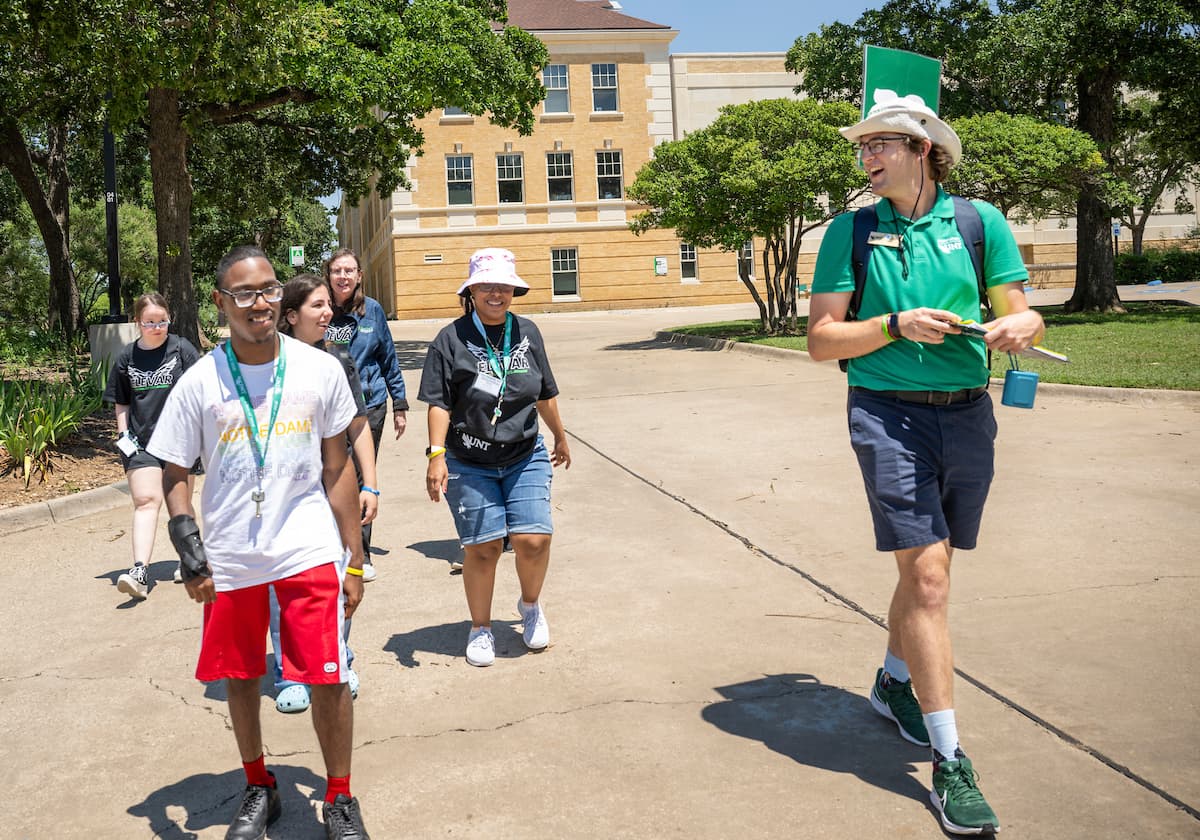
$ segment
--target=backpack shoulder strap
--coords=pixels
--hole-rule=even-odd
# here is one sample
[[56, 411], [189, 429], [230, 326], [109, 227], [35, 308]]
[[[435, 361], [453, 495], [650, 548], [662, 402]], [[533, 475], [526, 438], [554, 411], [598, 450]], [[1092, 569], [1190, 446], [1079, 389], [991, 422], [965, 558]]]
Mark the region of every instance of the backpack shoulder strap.
[[869, 244], [869, 235], [878, 228], [876, 205], [857, 209], [853, 222], [852, 245], [852, 263], [855, 285], [847, 312], [846, 321], [856, 320], [858, 311], [861, 305], [867, 274], [867, 266], [873, 246]]
[[961, 237], [968, 247], [969, 254], [975, 272], [981, 304], [987, 312], [991, 313], [991, 305], [987, 293], [986, 280], [984, 274], [984, 256], [985, 250], [984, 231], [980, 213], [973, 203], [965, 198], [956, 195], [952, 196], [955, 212], [955, 222]]

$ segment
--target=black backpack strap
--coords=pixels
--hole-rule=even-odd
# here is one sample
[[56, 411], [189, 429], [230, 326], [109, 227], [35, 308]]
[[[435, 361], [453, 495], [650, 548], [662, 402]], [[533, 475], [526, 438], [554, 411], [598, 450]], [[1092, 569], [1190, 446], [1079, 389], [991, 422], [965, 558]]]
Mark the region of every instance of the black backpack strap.
[[853, 222], [852, 247], [852, 266], [855, 285], [847, 312], [846, 321], [856, 320], [862, 300], [867, 274], [867, 266], [873, 246], [869, 244], [869, 236], [879, 226], [875, 204], [856, 210]]
[[980, 213], [973, 203], [967, 199], [957, 195], [952, 197], [955, 211], [955, 222], [960, 235], [967, 246], [976, 276], [981, 305], [990, 316], [992, 309], [987, 293], [986, 280], [984, 274], [984, 231]]

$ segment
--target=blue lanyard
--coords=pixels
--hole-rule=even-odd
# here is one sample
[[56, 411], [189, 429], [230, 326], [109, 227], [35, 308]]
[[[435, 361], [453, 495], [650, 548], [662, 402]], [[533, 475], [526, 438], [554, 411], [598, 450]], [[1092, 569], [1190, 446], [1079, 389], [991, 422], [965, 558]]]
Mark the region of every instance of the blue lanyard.
[[481, 321], [477, 312], [472, 311], [472, 320], [484, 341], [490, 367], [500, 381], [500, 385], [497, 403], [493, 413], [491, 422], [494, 427], [502, 414], [502, 405], [506, 389], [508, 375], [511, 362], [511, 334], [513, 319], [512, 313], [506, 313], [505, 325], [502, 350], [502, 356], [498, 358]]
[[280, 405], [286, 366], [284, 341], [280, 337], [273, 382], [272, 406], [269, 425], [266, 431], [266, 442], [259, 446], [259, 426], [239, 364], [229, 341], [224, 344], [225, 354], [249, 430], [249, 439], [258, 469], [260, 487], [271, 435], [276, 423]]

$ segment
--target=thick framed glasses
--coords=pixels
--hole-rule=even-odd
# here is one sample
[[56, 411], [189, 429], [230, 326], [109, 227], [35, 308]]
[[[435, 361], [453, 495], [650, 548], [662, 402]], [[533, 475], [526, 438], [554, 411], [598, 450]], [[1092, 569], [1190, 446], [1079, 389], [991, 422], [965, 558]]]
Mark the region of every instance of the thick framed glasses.
[[855, 150], [860, 159], [864, 154], [879, 155], [884, 151], [888, 143], [908, 140], [908, 136], [893, 136], [889, 137], [877, 137], [863, 143], [855, 144]]
[[162, 320], [160, 321], [143, 321], [139, 322], [140, 326], [145, 329], [165, 329], [170, 326], [171, 320]]
[[233, 292], [222, 289], [217, 290], [232, 299], [238, 308], [248, 308], [254, 304], [258, 296], [262, 296], [267, 303], [277, 303], [283, 298], [283, 285], [275, 284], [264, 289], [256, 290], [241, 290]]

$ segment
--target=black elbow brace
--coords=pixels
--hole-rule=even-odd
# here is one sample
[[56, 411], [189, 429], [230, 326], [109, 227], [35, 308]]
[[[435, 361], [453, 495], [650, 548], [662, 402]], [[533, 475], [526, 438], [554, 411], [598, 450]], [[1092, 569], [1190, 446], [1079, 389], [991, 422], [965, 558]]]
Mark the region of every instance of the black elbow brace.
[[192, 516], [182, 514], [171, 517], [168, 523], [168, 532], [181, 561], [181, 573], [184, 583], [199, 577], [211, 577], [212, 573], [207, 561], [206, 555], [197, 524]]

